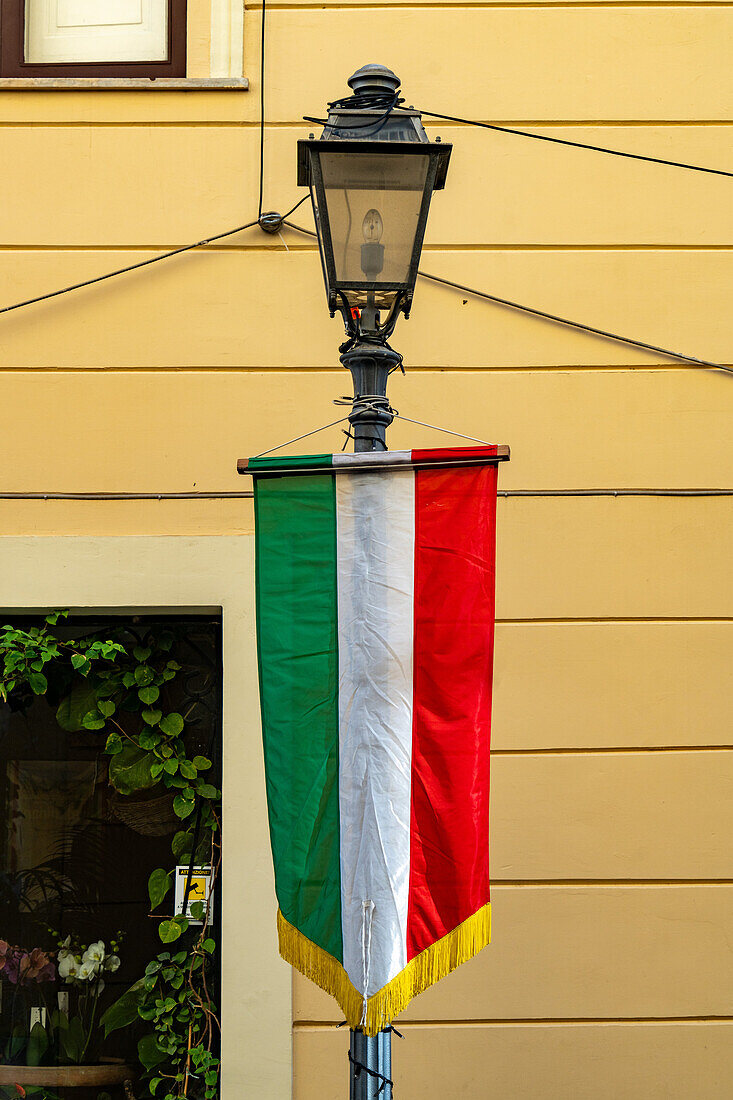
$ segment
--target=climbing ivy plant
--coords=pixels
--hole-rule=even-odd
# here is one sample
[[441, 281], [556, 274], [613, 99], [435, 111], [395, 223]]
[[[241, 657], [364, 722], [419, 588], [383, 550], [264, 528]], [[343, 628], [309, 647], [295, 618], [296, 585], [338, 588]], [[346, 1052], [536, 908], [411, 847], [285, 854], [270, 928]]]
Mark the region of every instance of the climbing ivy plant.
[[[208, 862], [211, 867], [211, 896], [221, 862], [220, 827], [220, 791], [206, 778], [213, 762], [203, 755], [188, 756], [185, 740], [187, 715], [165, 709], [165, 687], [177, 677], [182, 667], [170, 657], [175, 635], [165, 628], [148, 635], [145, 644], [127, 648], [113, 634], [63, 639], [54, 630], [67, 611], [53, 611], [41, 625], [24, 630], [8, 624], [0, 629], [0, 700], [19, 708], [36, 696], [61, 698], [55, 714], [59, 727], [70, 732], [86, 730], [98, 733], [109, 758], [108, 783], [123, 797], [154, 788], [171, 793], [173, 810], [182, 825], [172, 838], [172, 853], [178, 863]], [[162, 946], [176, 945], [175, 951], [163, 950], [149, 962], [143, 975], [102, 1017], [105, 1035], [141, 1020], [146, 1030], [138, 1042], [138, 1054], [145, 1071], [150, 1095], [160, 1100], [213, 1100], [218, 1095], [219, 1061], [215, 1054], [219, 1018], [210, 994], [214, 941], [211, 936], [204, 903], [195, 901], [190, 908], [194, 926], [182, 915], [161, 918], [158, 931]], [[149, 875], [148, 888], [152, 912], [162, 905], [172, 887], [171, 874], [159, 867]]]

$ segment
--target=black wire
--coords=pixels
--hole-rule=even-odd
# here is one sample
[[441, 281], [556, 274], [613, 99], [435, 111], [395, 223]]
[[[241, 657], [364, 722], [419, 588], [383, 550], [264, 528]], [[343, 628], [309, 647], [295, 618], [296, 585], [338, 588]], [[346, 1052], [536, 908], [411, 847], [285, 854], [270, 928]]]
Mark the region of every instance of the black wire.
[[[253, 490], [238, 491], [200, 492], [170, 492], [148, 493], [124, 492], [109, 493], [105, 492], [0, 492], [0, 500], [49, 501], [85, 501], [89, 502], [124, 501], [214, 500], [249, 499], [253, 497]], [[733, 488], [668, 489], [632, 488], [623, 488], [499, 490], [499, 496], [511, 498], [516, 497], [631, 497], [712, 498], [733, 496]]]
[[310, 193], [306, 193], [297, 203], [282, 216], [282, 222], [298, 209], [303, 203], [310, 199]]
[[362, 135], [367, 138], [375, 136], [386, 124], [393, 110], [404, 101], [396, 91], [392, 93], [355, 94], [332, 102], [328, 104], [331, 111], [346, 112], [350, 110], [377, 110], [384, 109], [384, 113], [378, 118], [360, 123], [355, 122], [345, 126], [337, 126], [324, 119], [312, 116], [303, 116], [305, 121], [321, 125], [333, 133], [349, 133], [353, 131], [373, 131]]
[[597, 336], [646, 350], [656, 352], [675, 359], [709, 368], [733, 373], [732, 367], [690, 356], [661, 347], [626, 337], [546, 312], [525, 306], [510, 300], [488, 294], [479, 290], [430, 274], [420, 270], [419, 274], [424, 278], [516, 310]]
[[[418, 274], [423, 278], [445, 285], [449, 287], [525, 313], [594, 335], [648, 351], [654, 351], [675, 359], [704, 367], [733, 373], [732, 367], [690, 356], [630, 338], [526, 306], [507, 299], [492, 295], [476, 289], [419, 270]], [[292, 228], [312, 237], [317, 236], [314, 232], [290, 222], [283, 221]]]
[[0, 308], [0, 314], [5, 313], [68, 293], [106, 280], [122, 274], [148, 266], [199, 247], [203, 247], [216, 241], [257, 225], [258, 221], [253, 221], [246, 224], [203, 240], [172, 250], [147, 260], [118, 269], [97, 277], [30, 299], [19, 302], [12, 305]]
[[261, 36], [260, 51], [260, 150], [258, 219], [262, 214], [263, 202], [264, 170], [264, 148], [265, 126], [265, 34], [266, 12], [266, 0], [262, 0]]
[[733, 177], [733, 172], [706, 167], [612, 149], [595, 145], [554, 137], [544, 134], [536, 133], [489, 123], [421, 110], [421, 113], [430, 117], [488, 129], [504, 133], [527, 137], [554, 143], [603, 153], [626, 158], [677, 167], [689, 170], [729, 177]]

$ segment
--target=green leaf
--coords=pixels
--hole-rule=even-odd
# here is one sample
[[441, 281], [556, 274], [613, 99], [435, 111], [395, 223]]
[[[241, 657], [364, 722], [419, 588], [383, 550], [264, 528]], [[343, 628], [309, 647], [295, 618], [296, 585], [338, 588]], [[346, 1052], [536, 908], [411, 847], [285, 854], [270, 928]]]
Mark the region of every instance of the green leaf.
[[191, 916], [196, 920], [203, 920], [205, 913], [205, 907], [203, 901], [195, 901], [190, 906]]
[[92, 686], [86, 681], [80, 681], [75, 684], [69, 696], [62, 700], [56, 712], [56, 721], [61, 728], [67, 732], [79, 732], [83, 727], [83, 718], [92, 708], [95, 704], [96, 700], [95, 692]]
[[[161, 774], [164, 766], [162, 762], [156, 760], [151, 766], [151, 777], [157, 780]], [[140, 739], [142, 746], [142, 735]], [[143, 745], [142, 747], [148, 747]]]
[[212, 762], [204, 756], [196, 755], [193, 760], [193, 764], [198, 771], [206, 771], [212, 767]]
[[105, 751], [110, 755], [115, 755], [119, 753], [123, 750], [123, 743], [121, 737], [117, 732], [113, 732], [108, 737], [105, 747]]
[[184, 797], [184, 794], [179, 794], [174, 797], [173, 808], [175, 813], [179, 818], [184, 819], [191, 815], [194, 809], [195, 803]]
[[174, 660], [169, 660], [167, 663], [167, 668], [171, 670], [177, 671], [181, 670], [181, 666]]
[[163, 869], [158, 868], [153, 871], [150, 876], [148, 882], [148, 892], [151, 904], [151, 908], [154, 909], [162, 902], [171, 886], [171, 879], [169, 874]]
[[159, 927], [159, 937], [163, 943], [169, 943], [173, 942], [179, 938], [184, 930], [175, 920], [167, 920], [162, 922]]
[[84, 1047], [84, 1034], [81, 1020], [77, 1015], [70, 1020], [68, 1029], [59, 1032], [60, 1044], [66, 1061], [78, 1064], [81, 1062], [82, 1054]]
[[142, 664], [137, 666], [134, 672], [134, 678], [138, 686], [148, 686], [154, 681], [154, 673], [153, 669], [146, 665]]
[[206, 938], [203, 942], [202, 946], [204, 951], [210, 954], [214, 952], [216, 945], [214, 940], [210, 938]]
[[45, 1027], [38, 1021], [31, 1029], [26, 1050], [26, 1062], [28, 1066], [36, 1066], [40, 1065], [42, 1059], [48, 1048], [48, 1036]]
[[197, 793], [203, 798], [215, 800], [218, 799], [219, 795], [217, 788], [210, 784], [202, 783], [197, 788]]
[[99, 730], [104, 728], [106, 724], [104, 717], [97, 711], [99, 710], [95, 709], [88, 712], [84, 717], [82, 721], [83, 728], [89, 730]]
[[157, 778], [152, 775], [151, 769], [155, 762], [155, 755], [131, 745], [126, 745], [120, 753], [112, 757], [109, 767], [109, 780], [120, 794], [129, 795], [135, 791], [149, 788], [155, 785]]
[[173, 737], [177, 736], [184, 730], [184, 721], [181, 715], [175, 711], [165, 716], [159, 724], [162, 731], [167, 735]]
[[149, 1034], [141, 1038], [138, 1043], [138, 1056], [142, 1065], [149, 1071], [166, 1059], [166, 1052], [159, 1047], [155, 1034]]
[[160, 709], [147, 707], [142, 712], [143, 721], [151, 727], [158, 725], [162, 716], [162, 712]]
[[197, 771], [193, 763], [183, 760], [179, 765], [181, 774], [187, 779], [194, 780], [197, 778]]
[[161, 740], [161, 736], [149, 729], [143, 731], [138, 738], [138, 742], [141, 748], [148, 750], [153, 750], [157, 744], [159, 744]]
[[173, 838], [171, 845], [172, 853], [179, 862], [184, 854], [190, 854], [192, 846], [192, 837], [190, 833], [183, 831], [178, 831]]
[[133, 687], [135, 683], [135, 677], [131, 671], [124, 673], [122, 682], [124, 687], [129, 688]]
[[150, 657], [152, 650], [148, 647], [135, 647], [133, 650], [133, 655], [138, 662], [142, 664]]
[[142, 978], [132, 986], [115, 1001], [102, 1015], [100, 1022], [104, 1028], [106, 1037], [113, 1031], [133, 1024], [138, 1018], [138, 1008], [142, 1004], [145, 994]]
[[72, 666], [75, 670], [79, 670], [88, 663], [88, 659], [85, 655], [78, 653], [74, 653], [71, 657], [71, 662]]
[[41, 672], [31, 672], [28, 677], [28, 682], [34, 694], [38, 696], [43, 694], [46, 692], [48, 685], [46, 677]]
[[170, 775], [175, 775], [178, 769], [178, 761], [174, 758], [165, 760], [165, 771]]
[[103, 717], [108, 718], [114, 714], [116, 708], [114, 703], [110, 700], [100, 700], [97, 705], [98, 710]]
[[155, 1095], [156, 1090], [161, 1083], [163, 1079], [159, 1077], [155, 1077], [150, 1080], [148, 1087], [151, 1095]]
[[145, 705], [150, 705], [156, 702], [160, 694], [158, 686], [150, 685], [152, 686], [141, 687], [138, 691], [138, 697]]

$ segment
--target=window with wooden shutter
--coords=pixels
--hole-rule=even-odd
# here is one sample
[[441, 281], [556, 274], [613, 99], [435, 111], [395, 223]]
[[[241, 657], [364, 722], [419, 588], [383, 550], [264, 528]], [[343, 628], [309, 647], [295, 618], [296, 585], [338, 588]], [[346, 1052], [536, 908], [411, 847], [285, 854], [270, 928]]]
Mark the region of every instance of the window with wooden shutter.
[[79, 76], [102, 77], [186, 76], [186, 0], [2, 0], [2, 21], [0, 25], [0, 55], [3, 76]]

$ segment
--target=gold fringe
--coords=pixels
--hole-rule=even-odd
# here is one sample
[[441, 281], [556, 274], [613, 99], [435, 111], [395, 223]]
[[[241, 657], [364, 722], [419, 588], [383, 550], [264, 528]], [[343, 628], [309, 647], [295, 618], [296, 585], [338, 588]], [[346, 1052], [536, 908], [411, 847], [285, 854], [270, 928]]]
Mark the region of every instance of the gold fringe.
[[363, 1002], [362, 996], [352, 984], [341, 964], [333, 957], [306, 937], [283, 917], [279, 909], [277, 915], [280, 955], [306, 977], [335, 998], [342, 1010], [350, 1027], [361, 1028], [368, 1036], [374, 1036], [404, 1010], [414, 997], [467, 961], [491, 942], [491, 906], [487, 904], [438, 941], [413, 958], [399, 974], [367, 1001], [366, 1026], [361, 1025]]

